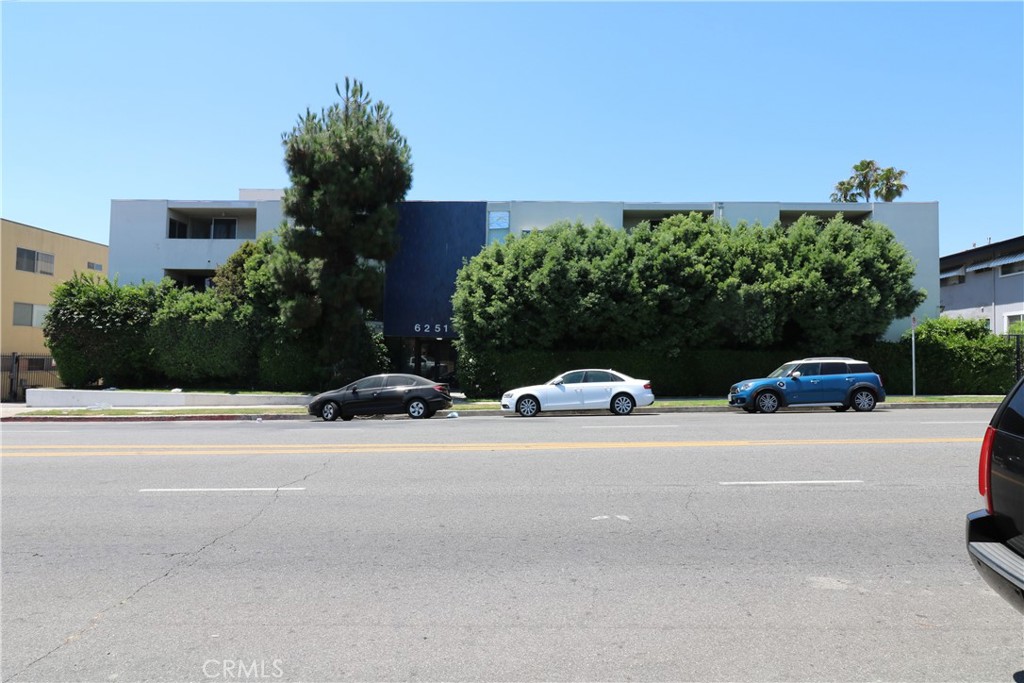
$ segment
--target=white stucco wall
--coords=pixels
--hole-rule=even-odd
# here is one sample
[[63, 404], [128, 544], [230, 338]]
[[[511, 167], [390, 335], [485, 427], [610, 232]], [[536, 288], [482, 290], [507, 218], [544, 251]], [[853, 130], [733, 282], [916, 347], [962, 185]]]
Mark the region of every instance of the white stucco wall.
[[[255, 239], [259, 234], [276, 229], [284, 218], [279, 200], [210, 202], [200, 201], [135, 200], [112, 200], [111, 205], [109, 274], [122, 284], [157, 281], [164, 277], [165, 270], [212, 270], [223, 263], [247, 240]], [[213, 216], [218, 214], [237, 218], [236, 239], [167, 239], [169, 216], [173, 214], [181, 219], [196, 211]]]
[[571, 222], [581, 221], [586, 225], [591, 225], [598, 219], [613, 228], [622, 229], [623, 202], [528, 202], [514, 201], [507, 203], [510, 213], [510, 228], [512, 234], [517, 234], [524, 230], [529, 230], [546, 227], [560, 220], [567, 220]]
[[110, 249], [109, 276], [112, 281], [116, 278], [120, 284], [138, 283], [144, 280], [159, 281], [163, 276], [166, 260], [162, 243], [171, 241], [165, 239], [169, 203], [165, 200], [112, 200], [109, 240]]
[[752, 225], [758, 223], [766, 227], [771, 225], [779, 219], [781, 204], [777, 202], [715, 202], [715, 208], [714, 217], [724, 221], [733, 227], [742, 221]]
[[[897, 240], [907, 248], [915, 262], [916, 272], [913, 281], [915, 287], [926, 289], [926, 299], [914, 313], [919, 321], [940, 316], [939, 268], [939, 207], [937, 202], [918, 203], [914, 202], [872, 203], [872, 220], [887, 225], [893, 232]], [[886, 339], [898, 339], [903, 332], [911, 327], [910, 318], [895, 320], [886, 334]]]

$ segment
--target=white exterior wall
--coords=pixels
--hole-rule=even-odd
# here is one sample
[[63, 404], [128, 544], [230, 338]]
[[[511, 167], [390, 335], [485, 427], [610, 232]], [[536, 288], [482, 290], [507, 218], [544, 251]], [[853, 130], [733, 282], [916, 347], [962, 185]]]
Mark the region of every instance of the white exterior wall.
[[155, 282], [161, 280], [168, 259], [163, 247], [165, 242], [168, 218], [168, 202], [164, 200], [113, 200], [111, 204], [111, 212], [109, 242], [110, 246], [109, 269], [109, 278], [122, 284], [139, 283], [144, 280]]
[[[941, 311], [939, 285], [939, 208], [937, 202], [922, 203], [894, 202], [892, 203], [872, 203], [872, 220], [886, 225], [892, 230], [897, 240], [905, 246], [914, 260], [916, 271], [913, 280], [914, 286], [926, 290], [926, 298], [915, 312], [918, 321], [939, 316]], [[885, 335], [887, 339], [896, 340], [911, 326], [910, 318], [895, 320]]]
[[714, 218], [726, 221], [732, 227], [742, 221], [752, 225], [758, 223], [765, 227], [770, 226], [779, 219], [781, 206], [780, 202], [715, 202]]
[[[116, 277], [121, 284], [138, 283], [144, 280], [154, 282], [161, 280], [166, 270], [213, 270], [227, 260], [245, 241], [254, 239], [260, 234], [276, 229], [284, 219], [280, 200], [207, 202], [152, 200], [113, 200], [111, 206], [109, 271], [111, 279]], [[219, 214], [237, 218], [236, 239], [168, 239], [167, 234], [169, 217], [185, 220], [189, 214], [198, 210], [213, 216]]]
[[622, 229], [624, 204], [620, 202], [535, 202], [513, 201], [506, 203], [493, 203], [494, 207], [506, 205], [510, 213], [510, 234], [519, 234], [524, 230], [531, 230], [546, 227], [560, 220], [567, 220], [571, 222], [581, 221], [586, 225], [591, 225], [598, 219], [612, 228]]

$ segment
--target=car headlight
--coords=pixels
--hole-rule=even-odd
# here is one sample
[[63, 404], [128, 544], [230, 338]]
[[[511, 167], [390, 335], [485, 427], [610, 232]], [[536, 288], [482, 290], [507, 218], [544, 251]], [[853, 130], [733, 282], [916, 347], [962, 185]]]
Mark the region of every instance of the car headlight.
[[505, 399], [510, 398], [513, 396], [513, 392], [507, 392], [503, 394], [502, 398]]
[[738, 391], [747, 391], [753, 387], [755, 383], [751, 382], [748, 382], [743, 384], [738, 387]]

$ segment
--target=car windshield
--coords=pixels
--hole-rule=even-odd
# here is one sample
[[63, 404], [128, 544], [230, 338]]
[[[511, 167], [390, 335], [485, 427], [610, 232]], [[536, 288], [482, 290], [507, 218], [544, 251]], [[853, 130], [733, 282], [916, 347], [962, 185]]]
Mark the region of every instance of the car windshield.
[[771, 378], [775, 378], [787, 376], [800, 364], [797, 363], [788, 363], [781, 366], [767, 376], [767, 377]]

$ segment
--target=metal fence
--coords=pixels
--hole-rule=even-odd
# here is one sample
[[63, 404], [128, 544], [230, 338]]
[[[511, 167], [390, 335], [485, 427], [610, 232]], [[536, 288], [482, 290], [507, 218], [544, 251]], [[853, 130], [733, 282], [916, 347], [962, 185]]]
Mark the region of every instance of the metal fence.
[[0, 400], [7, 402], [25, 402], [25, 390], [29, 388], [62, 388], [63, 384], [60, 379], [52, 356], [37, 354], [23, 354], [13, 353], [0, 356]]
[[1024, 334], [1008, 334], [1004, 335], [1013, 342], [1015, 347], [1014, 364], [1015, 380], [1019, 380], [1024, 374]]

